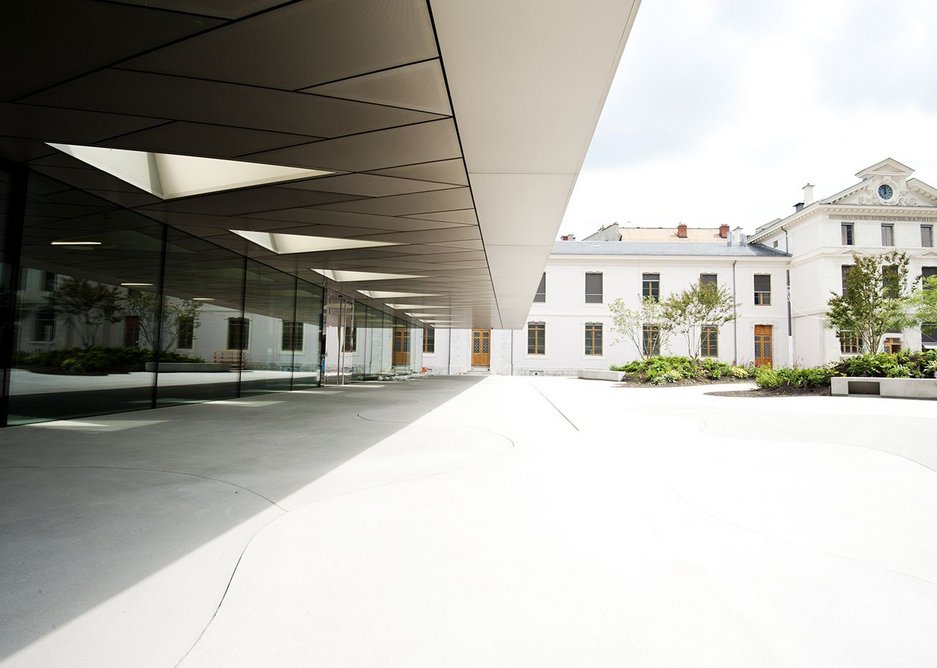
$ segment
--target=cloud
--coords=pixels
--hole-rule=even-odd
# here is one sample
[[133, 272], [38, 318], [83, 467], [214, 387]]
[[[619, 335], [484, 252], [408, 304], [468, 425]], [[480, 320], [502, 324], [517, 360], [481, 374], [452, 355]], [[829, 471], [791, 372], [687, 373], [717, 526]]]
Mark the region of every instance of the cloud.
[[928, 86], [937, 57], [927, 38], [937, 27], [937, 6], [918, 0], [900, 7], [866, 0], [860, 2], [792, 0], [784, 3], [698, 2], [691, 0], [663, 0], [643, 4], [561, 230], [583, 236], [612, 221], [644, 226], [717, 225], [723, 222], [748, 228], [788, 214], [808, 180], [816, 184], [818, 198], [832, 194], [855, 182], [854, 173], [889, 156], [918, 169], [916, 176], [937, 185], [937, 87]]

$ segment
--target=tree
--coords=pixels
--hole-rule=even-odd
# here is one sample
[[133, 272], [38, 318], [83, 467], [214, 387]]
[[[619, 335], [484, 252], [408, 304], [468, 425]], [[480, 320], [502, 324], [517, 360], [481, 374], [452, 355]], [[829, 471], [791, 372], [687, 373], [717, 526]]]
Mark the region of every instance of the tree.
[[[158, 295], [150, 292], [130, 290], [124, 299], [124, 304], [127, 314], [139, 317], [141, 337], [149, 349], [166, 351], [177, 342], [181, 326], [190, 326], [193, 330], [199, 325], [199, 311], [201, 303], [190, 300], [178, 300], [167, 297], [162, 304], [161, 318], [156, 316], [160, 311], [160, 300]], [[162, 346], [158, 342], [158, 338], [162, 338]]]
[[909, 265], [908, 256], [899, 250], [879, 255], [864, 256], [858, 253], [853, 255], [854, 265], [845, 271], [843, 277], [843, 294], [832, 293], [828, 301], [827, 326], [836, 330], [841, 334], [848, 332], [858, 337], [863, 352], [878, 352], [883, 335], [890, 331], [899, 331], [920, 321], [913, 310], [908, 281]]
[[934, 337], [937, 333], [937, 276], [922, 277], [922, 286], [913, 292], [911, 299], [911, 309], [914, 314], [916, 321], [922, 323], [922, 335]]
[[670, 324], [672, 331], [684, 335], [687, 345], [688, 355], [696, 360], [699, 356], [702, 328], [706, 326], [719, 327], [728, 322], [735, 320], [737, 305], [729, 292], [713, 283], [694, 283], [688, 289], [670, 296], [663, 304], [664, 317]]
[[643, 342], [643, 329], [645, 325], [657, 326], [662, 348], [666, 337], [670, 330], [670, 324], [664, 317], [662, 304], [651, 297], [644, 297], [638, 309], [631, 309], [627, 308], [623, 299], [617, 298], [610, 303], [609, 308], [612, 318], [612, 331], [617, 334], [616, 343], [624, 338], [632, 342], [635, 346], [641, 358], [647, 357]]
[[86, 280], [69, 277], [58, 283], [48, 298], [50, 308], [55, 312], [66, 315], [70, 324], [77, 333], [84, 347], [91, 348], [96, 344], [98, 332], [102, 324], [118, 322], [122, 317], [122, 307], [119, 289], [97, 284], [93, 284]]

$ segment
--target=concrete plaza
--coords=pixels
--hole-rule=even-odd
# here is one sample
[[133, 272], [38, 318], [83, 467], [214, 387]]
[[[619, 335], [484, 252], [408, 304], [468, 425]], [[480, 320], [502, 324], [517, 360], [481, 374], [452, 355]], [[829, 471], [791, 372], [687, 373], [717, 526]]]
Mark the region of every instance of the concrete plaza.
[[710, 396], [708, 387], [635, 388], [575, 379], [464, 376], [352, 385], [10, 428], [0, 433], [0, 665], [7, 666], [935, 666], [937, 661], [937, 403], [860, 397], [759, 398]]

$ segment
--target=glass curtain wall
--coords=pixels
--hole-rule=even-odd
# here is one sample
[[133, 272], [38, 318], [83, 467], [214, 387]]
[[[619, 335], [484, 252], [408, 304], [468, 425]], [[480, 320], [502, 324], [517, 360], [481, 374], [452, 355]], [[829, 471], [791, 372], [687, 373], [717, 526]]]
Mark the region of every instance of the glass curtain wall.
[[80, 417], [288, 390], [356, 379], [379, 379], [418, 371], [422, 363], [422, 330], [388, 313], [292, 276], [45, 176], [30, 172], [19, 187], [15, 170], [0, 165], [0, 308], [3, 312], [0, 348], [3, 375], [0, 414], [10, 424]]
[[119, 208], [89, 194], [34, 173], [29, 178], [22, 232], [20, 263], [16, 294], [16, 317], [7, 423], [14, 424], [150, 408], [153, 399], [154, 373], [146, 364], [153, 361], [158, 333], [157, 316], [164, 226], [149, 219]]
[[243, 303], [245, 258], [180, 231], [168, 228], [165, 259], [164, 306], [168, 312], [162, 347], [175, 356], [160, 363], [157, 400], [159, 406], [235, 398], [239, 395], [239, 377], [242, 364], [239, 325], [244, 319]]
[[296, 295], [296, 322], [301, 323], [302, 338], [299, 345], [293, 349], [293, 390], [318, 386], [320, 378], [320, 346], [321, 324], [323, 309], [323, 288], [298, 280]]
[[241, 394], [253, 394], [275, 391], [286, 391], [291, 389], [294, 351], [298, 348], [301, 352], [304, 342], [304, 331], [296, 316], [296, 278], [252, 260], [248, 260], [246, 276], [245, 329], [249, 334], [244, 342], [241, 377]]

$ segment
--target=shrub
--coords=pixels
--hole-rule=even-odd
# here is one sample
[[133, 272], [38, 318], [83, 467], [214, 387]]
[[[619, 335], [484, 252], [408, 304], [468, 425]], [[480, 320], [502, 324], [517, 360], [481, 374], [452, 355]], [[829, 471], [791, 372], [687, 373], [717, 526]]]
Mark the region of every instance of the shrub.
[[[16, 361], [17, 366], [37, 371], [59, 374], [88, 375], [96, 374], [121, 373], [144, 370], [146, 362], [152, 361], [154, 357], [153, 351], [132, 347], [94, 347], [54, 350], [18, 355]], [[161, 357], [161, 361], [174, 362], [203, 362], [201, 359], [176, 353], [164, 353]]]
[[937, 364], [937, 350], [921, 351], [901, 351], [897, 353], [881, 353], [873, 354], [869, 353], [843, 359], [832, 367], [837, 375], [846, 376], [885, 377], [908, 377], [912, 378], [933, 377], [933, 371], [927, 371], [932, 365]]
[[656, 385], [671, 384], [676, 383], [685, 378], [678, 369], [668, 369], [657, 374], [649, 378], [649, 382]]
[[835, 375], [832, 368], [825, 366], [806, 368], [787, 368], [773, 369], [765, 367], [758, 368], [756, 372], [756, 384], [762, 389], [772, 389], [784, 387], [803, 388], [815, 388], [826, 387], [830, 385], [830, 378]]
[[730, 366], [729, 372], [732, 377], [739, 379], [754, 378], [756, 373], [755, 367], [751, 365], [747, 365], [745, 366]]

